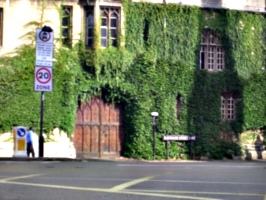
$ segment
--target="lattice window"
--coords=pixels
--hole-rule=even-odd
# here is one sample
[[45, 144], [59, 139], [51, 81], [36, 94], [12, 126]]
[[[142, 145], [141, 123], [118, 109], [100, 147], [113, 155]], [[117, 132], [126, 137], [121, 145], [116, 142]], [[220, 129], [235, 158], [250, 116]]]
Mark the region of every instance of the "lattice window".
[[236, 116], [236, 105], [235, 107], [236, 102], [235, 102], [236, 100], [233, 94], [234, 93], [228, 92], [230, 93], [224, 93], [221, 97], [221, 111], [222, 119], [225, 120], [234, 120]]
[[0, 8], [0, 46], [3, 46], [3, 8]]
[[101, 10], [101, 45], [102, 47], [106, 47], [110, 45], [115, 46], [117, 46], [117, 42], [118, 30], [119, 26], [120, 12], [119, 8], [114, 8], [102, 7]]
[[222, 46], [221, 45], [220, 46], [219, 39], [215, 33], [215, 32], [209, 29], [204, 29], [204, 31], [202, 35], [201, 43], [200, 58], [200, 67], [201, 69], [205, 69], [211, 71], [223, 70], [224, 68], [224, 51]]
[[94, 20], [93, 7], [91, 7], [86, 10], [86, 44], [88, 47], [92, 47], [93, 45], [94, 28]]
[[69, 47], [71, 47], [72, 41], [72, 6], [61, 6], [62, 12], [62, 41], [63, 45], [65, 45]]

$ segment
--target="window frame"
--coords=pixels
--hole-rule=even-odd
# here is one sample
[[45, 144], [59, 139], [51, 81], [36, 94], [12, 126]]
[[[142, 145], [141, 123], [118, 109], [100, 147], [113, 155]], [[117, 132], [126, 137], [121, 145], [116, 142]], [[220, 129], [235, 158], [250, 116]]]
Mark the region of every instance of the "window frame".
[[224, 121], [231, 121], [236, 119], [236, 102], [237, 98], [235, 94], [232, 92], [226, 92], [222, 94], [221, 95], [221, 119]]
[[[118, 45], [118, 38], [120, 26], [121, 14], [121, 8], [119, 7], [111, 7], [101, 6], [100, 9], [101, 16], [100, 17], [101, 21], [100, 28], [100, 43], [102, 48], [106, 48], [110, 46], [117, 47]], [[116, 26], [112, 26], [112, 20], [115, 21]], [[106, 35], [102, 36], [103, 30], [106, 30]], [[106, 19], [106, 24], [103, 23], [103, 19]], [[116, 16], [116, 17], [114, 16], [115, 14]], [[114, 35], [112, 34], [115, 33]], [[104, 46], [103, 44], [104, 42]]]
[[[91, 48], [93, 47], [94, 43], [94, 29], [95, 23], [94, 8], [93, 6], [89, 6], [85, 8], [85, 22], [86, 20], [85, 29], [86, 27], [85, 43], [86, 47]], [[89, 17], [91, 17], [91, 21], [89, 21]]]
[[225, 65], [225, 56], [224, 49], [220, 42], [216, 32], [210, 29], [206, 28], [202, 30], [204, 31], [201, 35], [200, 54], [200, 69], [202, 70], [215, 71], [221, 71], [224, 69]]
[[[62, 14], [61, 19], [61, 24], [62, 28], [61, 32], [62, 44], [65, 46], [71, 47], [72, 45], [72, 34], [73, 16], [73, 7], [71, 6], [65, 5], [61, 5], [61, 10]], [[65, 25], [64, 18], [66, 21], [67, 25]], [[65, 35], [64, 36], [66, 30], [67, 34]]]

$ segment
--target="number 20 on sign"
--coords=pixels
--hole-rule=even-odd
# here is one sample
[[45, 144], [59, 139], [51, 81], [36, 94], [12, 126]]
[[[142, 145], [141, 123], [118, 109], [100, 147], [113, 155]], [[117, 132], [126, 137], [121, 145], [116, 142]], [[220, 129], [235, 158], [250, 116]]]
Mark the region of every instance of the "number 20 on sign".
[[48, 67], [37, 67], [36, 65], [35, 70], [35, 91], [41, 91], [48, 92], [52, 91], [52, 68]]

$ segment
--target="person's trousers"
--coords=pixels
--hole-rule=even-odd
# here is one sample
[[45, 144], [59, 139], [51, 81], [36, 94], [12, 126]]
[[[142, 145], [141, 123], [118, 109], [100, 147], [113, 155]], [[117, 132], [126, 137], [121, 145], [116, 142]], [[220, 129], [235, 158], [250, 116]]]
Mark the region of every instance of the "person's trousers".
[[35, 154], [34, 150], [33, 145], [30, 141], [30, 143], [27, 143], [27, 155], [29, 158], [31, 153], [33, 158], [34, 156], [35, 158]]

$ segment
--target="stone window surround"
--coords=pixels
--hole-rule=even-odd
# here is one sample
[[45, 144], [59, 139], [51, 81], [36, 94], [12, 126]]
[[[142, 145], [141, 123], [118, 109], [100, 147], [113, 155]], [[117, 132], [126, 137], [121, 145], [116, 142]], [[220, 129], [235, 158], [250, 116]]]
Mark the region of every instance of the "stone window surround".
[[219, 39], [214, 31], [210, 29], [206, 28], [205, 28], [202, 34], [201, 42], [200, 57], [200, 69], [202, 70], [215, 71], [220, 71], [224, 69], [225, 61], [224, 49], [223, 48], [219, 41]]
[[222, 94], [221, 95], [221, 117], [223, 121], [228, 121], [235, 120], [236, 116], [236, 96], [233, 92], [229, 91]]
[[[123, 10], [122, 3], [117, 1], [111, 2], [102, 2], [96, 1], [92, 2], [88, 1], [87, 3], [83, 4], [81, 4], [84, 8], [85, 17], [84, 18], [86, 21], [86, 7], [92, 7], [93, 9], [93, 15], [94, 19], [100, 19], [101, 13], [101, 7], [108, 8], [106, 7], [115, 8], [119, 8], [120, 12], [119, 25], [118, 29], [120, 29], [119, 31], [121, 35], [124, 35], [125, 31], [124, 30], [123, 21], [124, 23]], [[101, 27], [101, 20], [94, 20], [94, 27], [99, 27]], [[85, 27], [86, 39], [87, 40], [87, 32], [88, 32], [87, 28], [87, 24], [85, 22]], [[101, 37], [99, 37], [99, 41], [96, 42], [100, 44], [101, 44], [101, 40], [100, 42]], [[120, 46], [122, 46], [125, 44], [122, 42], [120, 42]], [[87, 44], [89, 43], [86, 41], [85, 42], [86, 46], [89, 47]], [[98, 30], [95, 31], [100, 31], [100, 29]], [[99, 32], [98, 32], [99, 34], [101, 33]], [[104, 48], [106, 47], [101, 47]]]
[[[72, 29], [73, 23], [72, 19], [73, 11], [73, 7], [71, 6], [65, 5], [61, 5], [62, 13], [62, 43], [67, 46], [71, 47], [72, 39]], [[68, 25], [64, 24], [67, 23]]]

